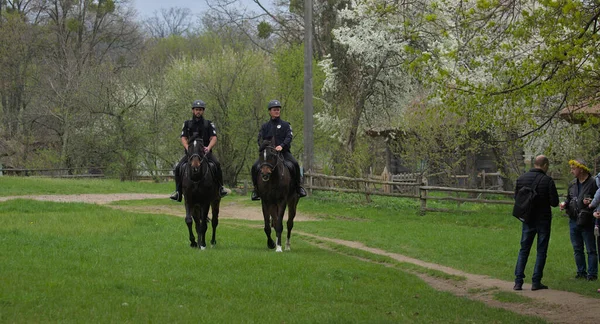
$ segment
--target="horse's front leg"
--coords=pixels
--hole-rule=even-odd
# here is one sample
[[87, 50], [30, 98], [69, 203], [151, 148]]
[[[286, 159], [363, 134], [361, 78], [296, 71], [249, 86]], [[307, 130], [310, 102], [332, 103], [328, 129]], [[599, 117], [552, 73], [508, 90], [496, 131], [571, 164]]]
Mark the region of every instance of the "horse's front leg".
[[197, 223], [198, 244], [201, 250], [207, 249], [206, 248], [206, 236], [207, 228], [208, 214], [209, 204], [207, 203], [205, 204], [201, 204], [203, 205], [199, 208], [198, 215], [199, 220]]
[[271, 230], [270, 209], [267, 203], [263, 200], [262, 201], [262, 208], [264, 219], [264, 231], [267, 237], [267, 245], [269, 249], [274, 249], [275, 247], [275, 242], [272, 240], [271, 235]]
[[218, 217], [220, 205], [220, 199], [217, 199], [211, 203], [212, 215], [211, 223], [212, 227], [212, 233], [211, 246], [213, 247], [217, 244], [216, 237], [216, 231], [218, 224], [219, 220]]
[[191, 213], [191, 209], [186, 199], [185, 204], [186, 214], [185, 218], [185, 222], [188, 228], [189, 233], [190, 247], [194, 248], [198, 246], [197, 245], [196, 239], [193, 233], [192, 226], [193, 221]]
[[274, 226], [275, 228], [277, 238], [276, 245], [276, 252], [282, 252], [281, 237], [281, 236], [283, 229], [283, 220], [285, 212], [286, 206], [286, 202], [284, 201], [277, 204], [276, 218]]
[[295, 195], [295, 197], [288, 200], [288, 206], [289, 206], [288, 210], [287, 231], [287, 237], [285, 249], [289, 251], [291, 248], [290, 244], [291, 234], [293, 227], [294, 223], [294, 219], [296, 214], [298, 199], [297, 195]]

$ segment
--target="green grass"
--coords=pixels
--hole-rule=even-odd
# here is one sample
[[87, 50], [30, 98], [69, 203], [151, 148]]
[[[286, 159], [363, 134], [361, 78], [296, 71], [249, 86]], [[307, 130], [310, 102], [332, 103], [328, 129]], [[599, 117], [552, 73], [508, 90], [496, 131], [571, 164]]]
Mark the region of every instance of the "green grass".
[[[455, 307], [471, 309], [470, 303], [428, 289], [419, 279], [406, 273], [418, 272], [444, 276], [424, 269], [358, 250], [325, 243], [332, 251], [323, 250], [311, 243], [320, 243], [306, 237], [294, 236], [292, 253], [277, 254], [267, 249], [260, 221], [222, 220], [219, 229], [219, 248], [201, 252], [188, 249], [187, 232], [181, 219], [167, 216], [129, 213], [96, 206], [16, 201], [8, 201], [0, 206], [0, 322], [81, 321], [84, 313], [97, 321], [174, 321], [188, 321], [193, 316], [199, 316], [196, 309], [200, 305], [214, 305], [221, 313], [233, 311], [248, 316], [243, 319], [224, 314], [209, 314], [207, 320], [256, 322], [260, 320], [259, 313], [272, 314], [272, 309], [285, 310], [294, 316], [273, 318], [272, 322], [371, 322], [371, 310], [346, 306], [348, 295], [338, 302], [337, 292], [326, 279], [341, 274], [349, 274], [347, 285], [354, 276], [374, 272], [381, 284], [361, 280], [375, 288], [354, 288], [353, 294], [364, 294], [371, 299], [395, 299], [382, 304], [359, 299], [351, 300], [387, 314], [374, 317], [374, 322], [495, 322], [511, 322], [524, 320], [501, 312], [483, 320], [457, 311]], [[450, 209], [448, 213], [434, 212], [419, 216], [419, 200], [376, 196], [367, 204], [364, 195], [315, 192], [311, 197], [300, 199], [299, 212], [310, 215], [319, 221], [297, 222], [294, 230], [322, 236], [362, 242], [368, 246], [455, 268], [467, 272], [512, 281], [520, 237], [520, 223], [511, 216], [511, 206], [435, 201], [427, 202], [430, 207]], [[20, 194], [120, 193], [125, 192], [171, 193], [173, 184], [133, 183], [110, 180], [70, 180], [0, 177], [0, 196]], [[568, 220], [556, 208], [544, 282], [553, 289], [570, 291], [597, 298], [598, 283], [574, 280], [575, 269], [569, 237]], [[137, 206], [174, 206], [169, 200], [120, 201], [114, 204]], [[250, 202], [249, 197], [232, 194], [223, 199], [260, 210], [260, 202]], [[526, 284], [530, 278], [535, 260], [535, 246], [533, 246], [526, 271]], [[494, 291], [495, 298], [511, 302], [513, 296]], [[410, 293], [418, 293], [419, 302], [428, 306], [412, 305]], [[443, 312], [436, 305], [440, 297], [450, 307]], [[321, 315], [324, 305], [339, 315]], [[246, 299], [254, 305], [229, 305]], [[323, 296], [318, 286], [334, 289]], [[75, 298], [66, 297], [71, 290], [76, 290]], [[347, 256], [356, 256], [373, 262], [365, 262]], [[316, 314], [302, 313], [290, 305]], [[26, 314], [22, 321], [14, 316]], [[109, 312], [105, 319], [96, 317]]]
[[103, 206], [74, 203], [57, 203], [22, 200], [0, 202], [0, 322], [92, 322], [97, 323], [136, 322], [299, 323], [469, 323], [544, 323], [539, 318], [523, 316], [434, 290], [415, 276], [397, 269], [363, 261], [324, 249], [298, 239], [294, 241], [293, 252], [277, 253], [267, 249], [263, 229], [223, 224], [219, 226], [217, 248], [200, 251], [188, 247], [187, 230], [180, 218], [159, 215], [132, 213]]
[[168, 196], [174, 189], [174, 182], [168, 182], [157, 183], [151, 182], [146, 182], [120, 181], [116, 179], [57, 179], [42, 177], [20, 177], [0, 176], [0, 196], [23, 195], [48, 194], [80, 194], [95, 193], [99, 194], [110, 193], [147, 193], [164, 194]]
[[534, 300], [530, 298], [522, 295], [511, 292], [499, 291], [494, 293], [494, 299], [504, 303], [530, 303]]
[[[439, 202], [438, 207], [451, 209], [451, 212], [432, 212], [420, 217], [418, 213], [418, 200], [372, 196], [372, 203], [367, 204], [361, 195], [336, 194], [316, 192], [311, 198], [300, 200], [299, 211], [317, 215], [322, 221], [302, 223], [300, 230], [318, 235], [362, 242], [369, 246], [448, 266], [470, 273], [486, 275], [510, 281], [514, 280], [514, 268], [520, 246], [521, 225], [511, 214], [512, 206], [486, 204]], [[555, 289], [570, 291], [596, 298], [600, 298], [597, 292], [598, 283], [575, 280], [575, 267], [569, 235], [568, 221], [555, 207], [548, 258], [544, 273], [544, 283]], [[530, 278], [535, 260], [535, 243], [526, 269], [526, 282]]]

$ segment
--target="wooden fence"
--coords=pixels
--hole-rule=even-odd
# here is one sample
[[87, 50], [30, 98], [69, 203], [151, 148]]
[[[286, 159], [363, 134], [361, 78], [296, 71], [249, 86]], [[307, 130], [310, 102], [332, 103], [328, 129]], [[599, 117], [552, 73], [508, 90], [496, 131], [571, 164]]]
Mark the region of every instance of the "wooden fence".
[[[20, 168], [4, 168], [0, 170], [0, 175], [34, 176], [58, 178], [104, 178], [108, 176], [104, 172], [104, 168], [61, 168], [39, 169], [32, 168], [28, 169]], [[135, 170], [136, 174], [132, 176], [134, 180], [140, 181], [149, 180], [160, 180], [165, 181], [174, 177], [171, 169], [143, 170], [139, 169]]]
[[[420, 209], [422, 216], [428, 211], [449, 211], [427, 207], [427, 200], [446, 200], [455, 201], [459, 203], [465, 202], [499, 204], [514, 204], [514, 199], [507, 200], [487, 199], [481, 197], [485, 195], [499, 195], [513, 197], [515, 192], [509, 191], [459, 188], [430, 186], [427, 185], [427, 179], [416, 174], [405, 175], [399, 177], [382, 175], [380, 180], [375, 176], [370, 176], [367, 178], [354, 178], [338, 176], [332, 176], [309, 172], [304, 173], [305, 182], [305, 186], [309, 191], [318, 190], [364, 194], [369, 202], [372, 195], [413, 198], [420, 200]], [[443, 196], [431, 195], [431, 192], [441, 192], [454, 193], [454, 196]], [[460, 193], [468, 193], [471, 197], [460, 197]]]
[[[514, 192], [508, 191], [428, 186], [426, 178], [419, 174], [412, 173], [392, 175], [385, 172], [381, 175], [370, 175], [365, 178], [355, 178], [340, 176], [333, 176], [309, 172], [305, 172], [304, 177], [305, 188], [310, 192], [317, 190], [364, 194], [369, 203], [372, 195], [420, 199], [420, 210], [423, 215], [428, 211], [447, 211], [447, 210], [427, 208], [427, 200], [447, 200], [459, 202], [502, 204], [513, 204]], [[0, 169], [0, 174], [28, 176], [42, 176], [64, 178], [101, 178], [106, 177], [102, 169], [84, 168], [75, 168], [65, 169]], [[173, 178], [172, 169], [164, 170], [137, 170], [133, 180], [167, 180]], [[483, 195], [500, 195], [509, 196], [511, 200], [484, 199]], [[441, 192], [454, 193], [454, 196], [443, 196], [431, 195], [431, 192]], [[240, 190], [245, 195], [249, 187], [246, 180]], [[470, 197], [461, 197], [460, 193], [468, 193]]]

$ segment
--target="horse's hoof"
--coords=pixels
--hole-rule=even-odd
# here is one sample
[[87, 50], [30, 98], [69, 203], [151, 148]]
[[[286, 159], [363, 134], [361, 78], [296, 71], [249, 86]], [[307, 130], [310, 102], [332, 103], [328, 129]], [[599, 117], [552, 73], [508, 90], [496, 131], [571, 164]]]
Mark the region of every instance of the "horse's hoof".
[[200, 250], [205, 250], [206, 248], [206, 246], [202, 246], [201, 245]]
[[276, 252], [283, 252], [282, 248], [279, 244], [276, 248]]
[[276, 244], [271, 240], [270, 239], [267, 243], [269, 249], [274, 249], [276, 246]]
[[198, 246], [196, 242], [192, 242], [190, 245], [190, 247], [195, 248], [199, 247]]

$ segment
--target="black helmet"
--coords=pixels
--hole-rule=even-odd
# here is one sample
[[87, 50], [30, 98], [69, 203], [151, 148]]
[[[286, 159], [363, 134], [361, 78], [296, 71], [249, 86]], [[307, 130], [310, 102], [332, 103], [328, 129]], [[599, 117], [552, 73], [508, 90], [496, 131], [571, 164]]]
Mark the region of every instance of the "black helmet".
[[277, 100], [271, 100], [268, 104], [268, 110], [270, 110], [272, 108], [277, 107], [281, 108], [281, 103]]
[[201, 100], [195, 100], [192, 104], [192, 109], [196, 108], [200, 108], [205, 109], [205, 102]]

